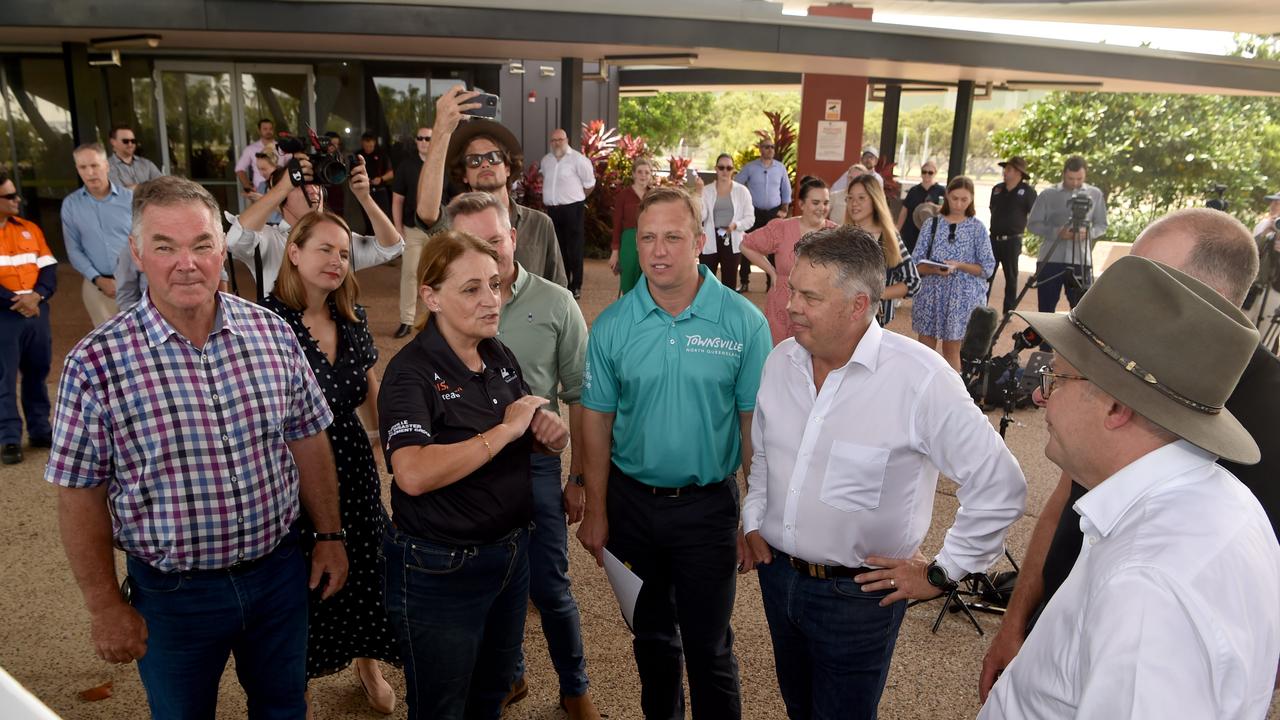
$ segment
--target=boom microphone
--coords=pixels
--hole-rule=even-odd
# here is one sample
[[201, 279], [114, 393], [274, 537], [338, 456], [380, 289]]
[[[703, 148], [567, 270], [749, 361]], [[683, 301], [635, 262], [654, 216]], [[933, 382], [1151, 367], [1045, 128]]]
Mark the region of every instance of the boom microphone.
[[986, 357], [993, 341], [998, 322], [997, 314], [995, 310], [987, 306], [978, 306], [971, 313], [961, 347], [961, 357], [963, 361], [979, 362]]

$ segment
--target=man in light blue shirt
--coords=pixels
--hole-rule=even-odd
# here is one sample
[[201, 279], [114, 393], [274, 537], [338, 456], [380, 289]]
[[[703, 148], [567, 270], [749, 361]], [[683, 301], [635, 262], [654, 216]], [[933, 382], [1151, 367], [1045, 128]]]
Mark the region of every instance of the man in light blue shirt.
[[[752, 227], [757, 229], [762, 228], [772, 219], [785, 216], [791, 200], [791, 184], [787, 169], [782, 163], [775, 160], [776, 147], [772, 139], [763, 139], [758, 144], [760, 158], [746, 164], [736, 177], [736, 181], [746, 186], [750, 192], [755, 212], [755, 221]], [[745, 292], [749, 289], [750, 263], [745, 257], [741, 260], [739, 276], [740, 284], [738, 291]]]
[[742, 717], [738, 673], [730, 621], [744, 544], [738, 529], [739, 505], [738, 466], [749, 472], [751, 454], [750, 429], [761, 370], [772, 343], [766, 321], [758, 308], [720, 283], [698, 260], [704, 240], [700, 213], [684, 190], [658, 187], [641, 201], [636, 246], [645, 280], [599, 315], [590, 332], [582, 399], [585, 454], [586, 508], [578, 538], [601, 563], [606, 548], [644, 580], [633, 614], [634, 650], [641, 678], [644, 718], [685, 717], [681, 659], [688, 672], [693, 717], [735, 719]]
[[82, 298], [95, 327], [115, 315], [118, 310], [115, 300], [116, 289], [114, 275], [119, 255], [127, 246], [131, 225], [132, 191], [109, 181], [109, 164], [105, 149], [98, 143], [81, 144], [73, 153], [77, 171], [85, 186], [64, 198], [61, 208], [62, 229], [69, 262], [83, 277]]

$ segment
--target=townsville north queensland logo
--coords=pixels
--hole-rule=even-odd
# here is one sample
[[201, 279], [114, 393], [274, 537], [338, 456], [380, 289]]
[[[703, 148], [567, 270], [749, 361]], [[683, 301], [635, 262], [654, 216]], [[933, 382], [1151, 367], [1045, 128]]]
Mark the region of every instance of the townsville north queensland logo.
[[685, 346], [685, 352], [719, 355], [734, 357], [740, 356], [744, 346], [742, 342], [730, 338], [716, 337], [710, 337], [699, 335], [687, 335]]

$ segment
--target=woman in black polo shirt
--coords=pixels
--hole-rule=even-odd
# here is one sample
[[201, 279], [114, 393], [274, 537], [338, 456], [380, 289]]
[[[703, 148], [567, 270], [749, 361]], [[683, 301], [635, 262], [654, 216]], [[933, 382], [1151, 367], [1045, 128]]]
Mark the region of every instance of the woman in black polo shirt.
[[498, 718], [503, 701], [515, 683], [528, 597], [527, 541], [533, 506], [529, 454], [532, 448], [559, 454], [568, 444], [567, 428], [558, 417], [538, 408], [547, 400], [530, 394], [514, 355], [496, 338], [501, 304], [496, 252], [487, 244], [465, 233], [450, 231], [434, 236], [419, 260], [420, 295], [428, 311], [417, 336], [388, 363], [379, 403], [382, 442], [394, 481], [392, 487], [393, 526], [384, 539], [387, 611], [402, 646], [409, 718]]

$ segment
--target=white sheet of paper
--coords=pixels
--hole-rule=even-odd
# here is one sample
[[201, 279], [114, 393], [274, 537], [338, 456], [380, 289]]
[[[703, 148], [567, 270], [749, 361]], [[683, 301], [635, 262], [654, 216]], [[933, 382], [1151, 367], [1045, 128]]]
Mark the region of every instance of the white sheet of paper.
[[603, 552], [605, 570], [610, 584], [617, 598], [624, 619], [628, 627], [633, 629], [633, 619], [636, 602], [642, 586], [642, 580], [615, 556], [605, 548]]

